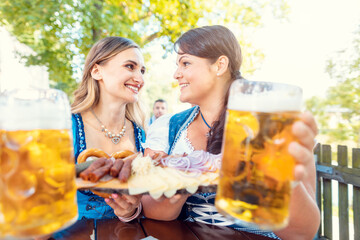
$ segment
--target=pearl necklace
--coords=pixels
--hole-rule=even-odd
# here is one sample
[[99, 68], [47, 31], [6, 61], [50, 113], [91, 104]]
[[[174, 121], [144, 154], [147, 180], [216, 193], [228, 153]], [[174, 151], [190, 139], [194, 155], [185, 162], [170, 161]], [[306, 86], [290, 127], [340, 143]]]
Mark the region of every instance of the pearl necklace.
[[125, 117], [124, 122], [121, 132], [117, 134], [115, 134], [109, 131], [105, 126], [100, 120], [97, 116], [92, 108], [91, 107], [91, 111], [94, 116], [101, 125], [101, 132], [104, 132], [105, 136], [106, 137], [111, 139], [111, 140], [114, 144], [118, 144], [123, 136], [125, 135], [126, 127], [125, 123], [126, 119]]

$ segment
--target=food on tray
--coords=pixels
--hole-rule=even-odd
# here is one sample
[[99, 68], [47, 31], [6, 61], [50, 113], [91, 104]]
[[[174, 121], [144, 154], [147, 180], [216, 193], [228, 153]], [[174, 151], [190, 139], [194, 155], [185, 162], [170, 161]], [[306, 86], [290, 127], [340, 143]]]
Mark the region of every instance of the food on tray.
[[87, 149], [81, 152], [78, 157], [77, 160], [78, 163], [82, 163], [86, 161], [89, 157], [95, 157], [99, 158], [103, 157], [106, 158], [110, 158], [110, 156], [106, 153], [103, 151], [99, 149], [93, 148], [89, 148], [91, 149]]
[[[179, 156], [169, 156], [155, 160], [148, 156], [142, 156], [142, 154], [127, 156], [125, 160], [97, 159], [85, 172], [85, 174], [81, 173], [77, 181], [78, 187], [108, 193], [127, 193], [132, 195], [139, 194], [148, 193], [155, 199], [164, 195], [169, 198], [179, 191], [192, 193], [196, 192], [200, 187], [202, 191], [213, 191], [216, 184], [217, 186], [219, 167], [220, 169], [221, 155], [214, 155], [204, 151], [195, 151], [189, 155]], [[129, 174], [128, 182], [122, 182], [121, 177], [116, 175], [118, 170], [118, 165], [121, 165], [120, 161], [124, 161], [123, 166], [128, 165], [125, 169], [130, 169], [129, 165], [131, 164], [131, 175]], [[84, 175], [89, 176], [91, 172], [94, 174], [94, 178], [80, 176]], [[89, 182], [89, 180], [97, 180], [94, 182]], [[114, 165], [109, 166], [111, 161]], [[113, 172], [110, 170], [116, 168]], [[101, 171], [97, 170], [101, 168]]]
[[[130, 176], [130, 172], [131, 166], [130, 168], [131, 161], [135, 156], [131, 159], [124, 163], [123, 159], [130, 156], [134, 154], [133, 152], [128, 150], [116, 152], [111, 155], [111, 156], [101, 150], [92, 148], [85, 150], [80, 154], [79, 153], [78, 163], [84, 162], [89, 158], [93, 159], [95, 157], [100, 158], [95, 161], [85, 170], [80, 173], [80, 177], [84, 180], [94, 182], [98, 182], [102, 178], [108, 174], [109, 174], [113, 177], [118, 177], [119, 172], [122, 168], [127, 169], [128, 174], [123, 170], [120, 180], [125, 181]], [[80, 156], [82, 161], [79, 162]]]
[[80, 177], [84, 180], [90, 181], [93, 182], [97, 182], [103, 177], [107, 174], [108, 174], [113, 165], [113, 163], [112, 159], [102, 158], [100, 158], [94, 162], [84, 171], [80, 173]]
[[111, 153], [111, 157], [115, 158], [116, 159], [122, 159], [129, 156], [134, 154], [134, 152], [127, 150], [122, 150], [124, 151], [119, 151], [112, 154]]

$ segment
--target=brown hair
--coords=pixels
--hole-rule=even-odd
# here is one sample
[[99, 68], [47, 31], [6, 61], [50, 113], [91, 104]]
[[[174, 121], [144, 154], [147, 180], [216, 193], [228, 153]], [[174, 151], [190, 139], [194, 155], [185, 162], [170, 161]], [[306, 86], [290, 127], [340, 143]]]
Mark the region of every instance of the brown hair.
[[[220, 56], [225, 55], [229, 60], [228, 68], [231, 76], [228, 80], [229, 84], [235, 80], [241, 78], [240, 71], [239, 71], [242, 61], [241, 48], [235, 36], [228, 28], [218, 25], [213, 26], [208, 26], [192, 29], [185, 33], [175, 42], [174, 49], [179, 54], [188, 54], [207, 59], [209, 60], [211, 64], [216, 62]], [[223, 100], [224, 106], [217, 120], [215, 121], [210, 130], [210, 135], [207, 144], [207, 151], [216, 154], [221, 153], [221, 148], [225, 121], [227, 102], [229, 93], [227, 92]]]
[[[78, 113], [83, 112], [97, 105], [99, 101], [100, 97], [100, 90], [98, 81], [92, 78], [91, 71], [95, 64], [99, 64], [100, 65], [105, 63], [114, 56], [121, 52], [131, 48], [136, 48], [140, 49], [138, 45], [131, 40], [126, 38], [120, 37], [107, 37], [100, 40], [92, 46], [86, 58], [83, 73], [82, 80], [78, 88], [74, 93], [74, 101], [72, 105], [71, 104], [72, 113]], [[126, 117], [141, 126], [144, 126], [145, 115], [141, 104], [138, 100], [137, 102], [128, 104], [126, 106]]]

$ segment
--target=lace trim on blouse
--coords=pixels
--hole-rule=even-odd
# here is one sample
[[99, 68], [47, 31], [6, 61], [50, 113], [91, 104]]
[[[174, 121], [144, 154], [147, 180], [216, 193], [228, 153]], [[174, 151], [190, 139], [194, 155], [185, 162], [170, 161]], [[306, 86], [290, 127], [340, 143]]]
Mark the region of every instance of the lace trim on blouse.
[[81, 115], [77, 113], [78, 114], [74, 114], [74, 115], [76, 119], [77, 124], [77, 128], [78, 132], [77, 131], [79, 142], [79, 148], [80, 146], [78, 153], [80, 153], [84, 150], [86, 149], [85, 133], [84, 128], [84, 127]]
[[184, 135], [184, 139], [187, 146], [191, 151], [194, 151], [195, 149], [188, 137], [188, 128], [187, 128], [181, 133]]
[[174, 141], [169, 152], [169, 154], [173, 154], [174, 152], [175, 147], [179, 139], [182, 135], [182, 132], [188, 128], [190, 124], [194, 121], [195, 117], [199, 114], [199, 109], [201, 109], [197, 106], [195, 110], [195, 113], [193, 112], [190, 117], [186, 122], [185, 125], [181, 126], [179, 130], [180, 134], [178, 132], [177, 136]]

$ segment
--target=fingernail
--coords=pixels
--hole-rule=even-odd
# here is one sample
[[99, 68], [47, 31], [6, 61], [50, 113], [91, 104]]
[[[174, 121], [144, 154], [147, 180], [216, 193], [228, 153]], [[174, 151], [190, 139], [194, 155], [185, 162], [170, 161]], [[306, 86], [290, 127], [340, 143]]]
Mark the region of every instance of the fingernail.
[[115, 194], [110, 195], [113, 197], [111, 198], [115, 198], [114, 199], [119, 197], [117, 196], [119, 195]]
[[105, 197], [105, 202], [108, 203], [110, 202], [110, 199], [106, 198]]

